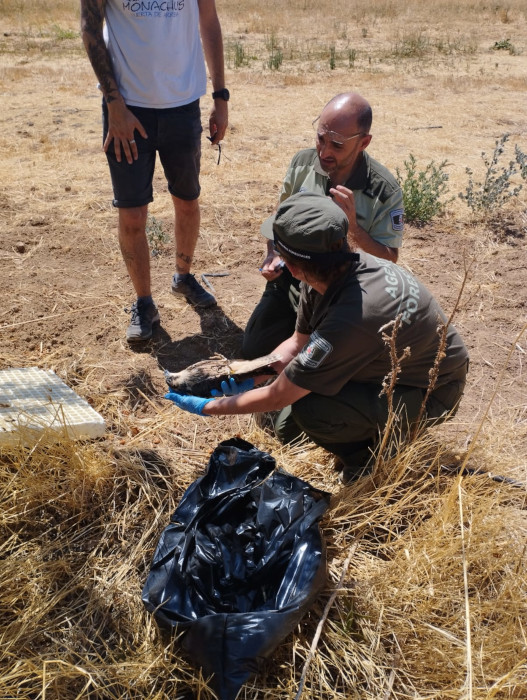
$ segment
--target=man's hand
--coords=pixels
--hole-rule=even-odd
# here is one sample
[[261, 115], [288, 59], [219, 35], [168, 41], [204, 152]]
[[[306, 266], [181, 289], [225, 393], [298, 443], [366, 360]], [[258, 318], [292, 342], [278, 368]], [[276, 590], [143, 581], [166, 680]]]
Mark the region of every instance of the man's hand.
[[203, 413], [203, 409], [206, 404], [214, 399], [208, 398], [210, 399], [188, 395], [183, 395], [170, 391], [163, 398], [173, 401], [172, 402], [181, 409], [193, 414], [204, 416], [209, 415]]
[[340, 184], [335, 187], [330, 189], [334, 201], [345, 213], [349, 221], [348, 236], [348, 241], [352, 251], [358, 249], [381, 258], [396, 262], [398, 258], [398, 249], [380, 243], [371, 237], [371, 235], [358, 224], [356, 217], [356, 211], [353, 192]]
[[333, 197], [333, 200], [344, 212], [348, 218], [350, 230], [356, 226], [356, 212], [353, 191], [341, 185], [337, 185], [335, 188], [331, 188], [330, 192]]
[[269, 281], [272, 281], [276, 279], [281, 275], [284, 268], [284, 264], [280, 257], [276, 253], [272, 252], [267, 255], [262, 264], [262, 267], [259, 269], [263, 277]]
[[209, 117], [209, 127], [210, 137], [212, 145], [216, 145], [224, 139], [228, 123], [228, 104], [225, 100], [217, 99], [215, 101]]
[[122, 99], [107, 101], [109, 126], [108, 131], [103, 147], [106, 153], [112, 141], [117, 161], [121, 162], [123, 154], [129, 164], [138, 159], [138, 151], [134, 136], [136, 129], [143, 138], [148, 138], [147, 134], [141, 123], [128, 108]]
[[138, 154], [134, 133], [136, 129], [143, 138], [147, 138], [147, 134], [139, 120], [128, 109], [120, 92], [113, 69], [111, 58], [103, 38], [103, 30], [106, 0], [81, 0], [81, 34], [90, 62], [99, 81], [100, 88], [105, 99], [108, 110], [108, 132], [102, 148], [107, 152], [113, 140], [116, 160], [121, 163], [123, 151], [128, 163], [132, 164], [133, 160], [137, 160]]

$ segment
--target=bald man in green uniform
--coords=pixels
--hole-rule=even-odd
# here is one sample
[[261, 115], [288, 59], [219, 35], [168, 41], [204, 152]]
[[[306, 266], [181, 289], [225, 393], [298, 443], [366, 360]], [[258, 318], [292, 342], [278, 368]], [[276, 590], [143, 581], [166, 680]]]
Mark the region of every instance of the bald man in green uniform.
[[[389, 171], [365, 152], [371, 141], [372, 112], [369, 103], [357, 93], [338, 94], [327, 104], [316, 122], [316, 147], [302, 150], [295, 155], [288, 169], [279, 198], [279, 204], [297, 192], [307, 191], [332, 197], [344, 211], [349, 221], [348, 239], [350, 247], [396, 263], [402, 242], [403, 224], [403, 202], [401, 188]], [[249, 319], [244, 335], [242, 353], [248, 360], [268, 353], [292, 333], [294, 328], [299, 297], [299, 284], [282, 265], [273, 248], [272, 215], [262, 225], [262, 234], [268, 238], [267, 254], [260, 271], [267, 281], [263, 296]]]

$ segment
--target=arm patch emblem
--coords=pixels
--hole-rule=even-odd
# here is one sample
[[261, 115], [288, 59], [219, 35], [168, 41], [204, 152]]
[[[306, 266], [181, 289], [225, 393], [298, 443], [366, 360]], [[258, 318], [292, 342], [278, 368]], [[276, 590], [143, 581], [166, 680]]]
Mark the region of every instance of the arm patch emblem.
[[404, 209], [397, 209], [390, 212], [390, 214], [392, 225], [392, 229], [395, 231], [402, 231], [404, 227]]
[[332, 345], [322, 337], [315, 331], [311, 334], [309, 342], [304, 347], [298, 355], [298, 359], [301, 365], [310, 368], [315, 368], [319, 367], [323, 360], [330, 354], [333, 349]]

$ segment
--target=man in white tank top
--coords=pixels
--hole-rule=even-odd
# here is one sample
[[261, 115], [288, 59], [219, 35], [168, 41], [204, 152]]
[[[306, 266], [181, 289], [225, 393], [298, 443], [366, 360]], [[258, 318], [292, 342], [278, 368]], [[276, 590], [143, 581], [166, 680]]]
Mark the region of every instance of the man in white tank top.
[[113, 203], [119, 214], [118, 231], [121, 251], [137, 296], [131, 310], [132, 318], [126, 334], [129, 343], [148, 340], [160, 318], [152, 297], [148, 243], [146, 233], [148, 205], [153, 199], [153, 175], [157, 153], [163, 167], [175, 209], [176, 271], [172, 280], [172, 292], [197, 307], [212, 307], [217, 301], [197, 281], [190, 271], [200, 226], [199, 179], [202, 133], [199, 100], [206, 92], [206, 61], [213, 88], [213, 105], [209, 119], [210, 140], [214, 146], [223, 139], [227, 127], [229, 91], [225, 88], [222, 34], [214, 0], [81, 0], [81, 25], [83, 42], [103, 95], [103, 146], [109, 164], [114, 194]]

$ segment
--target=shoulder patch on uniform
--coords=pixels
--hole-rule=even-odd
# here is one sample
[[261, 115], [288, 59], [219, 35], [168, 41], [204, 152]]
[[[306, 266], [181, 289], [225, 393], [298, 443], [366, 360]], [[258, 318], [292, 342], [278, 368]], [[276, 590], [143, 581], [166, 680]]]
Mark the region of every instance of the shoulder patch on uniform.
[[315, 368], [319, 367], [323, 360], [331, 353], [333, 349], [332, 345], [315, 331], [311, 334], [309, 342], [304, 347], [298, 356], [299, 363], [309, 368]]
[[392, 225], [393, 230], [398, 231], [403, 230], [404, 226], [404, 209], [400, 208], [391, 211], [390, 214]]

